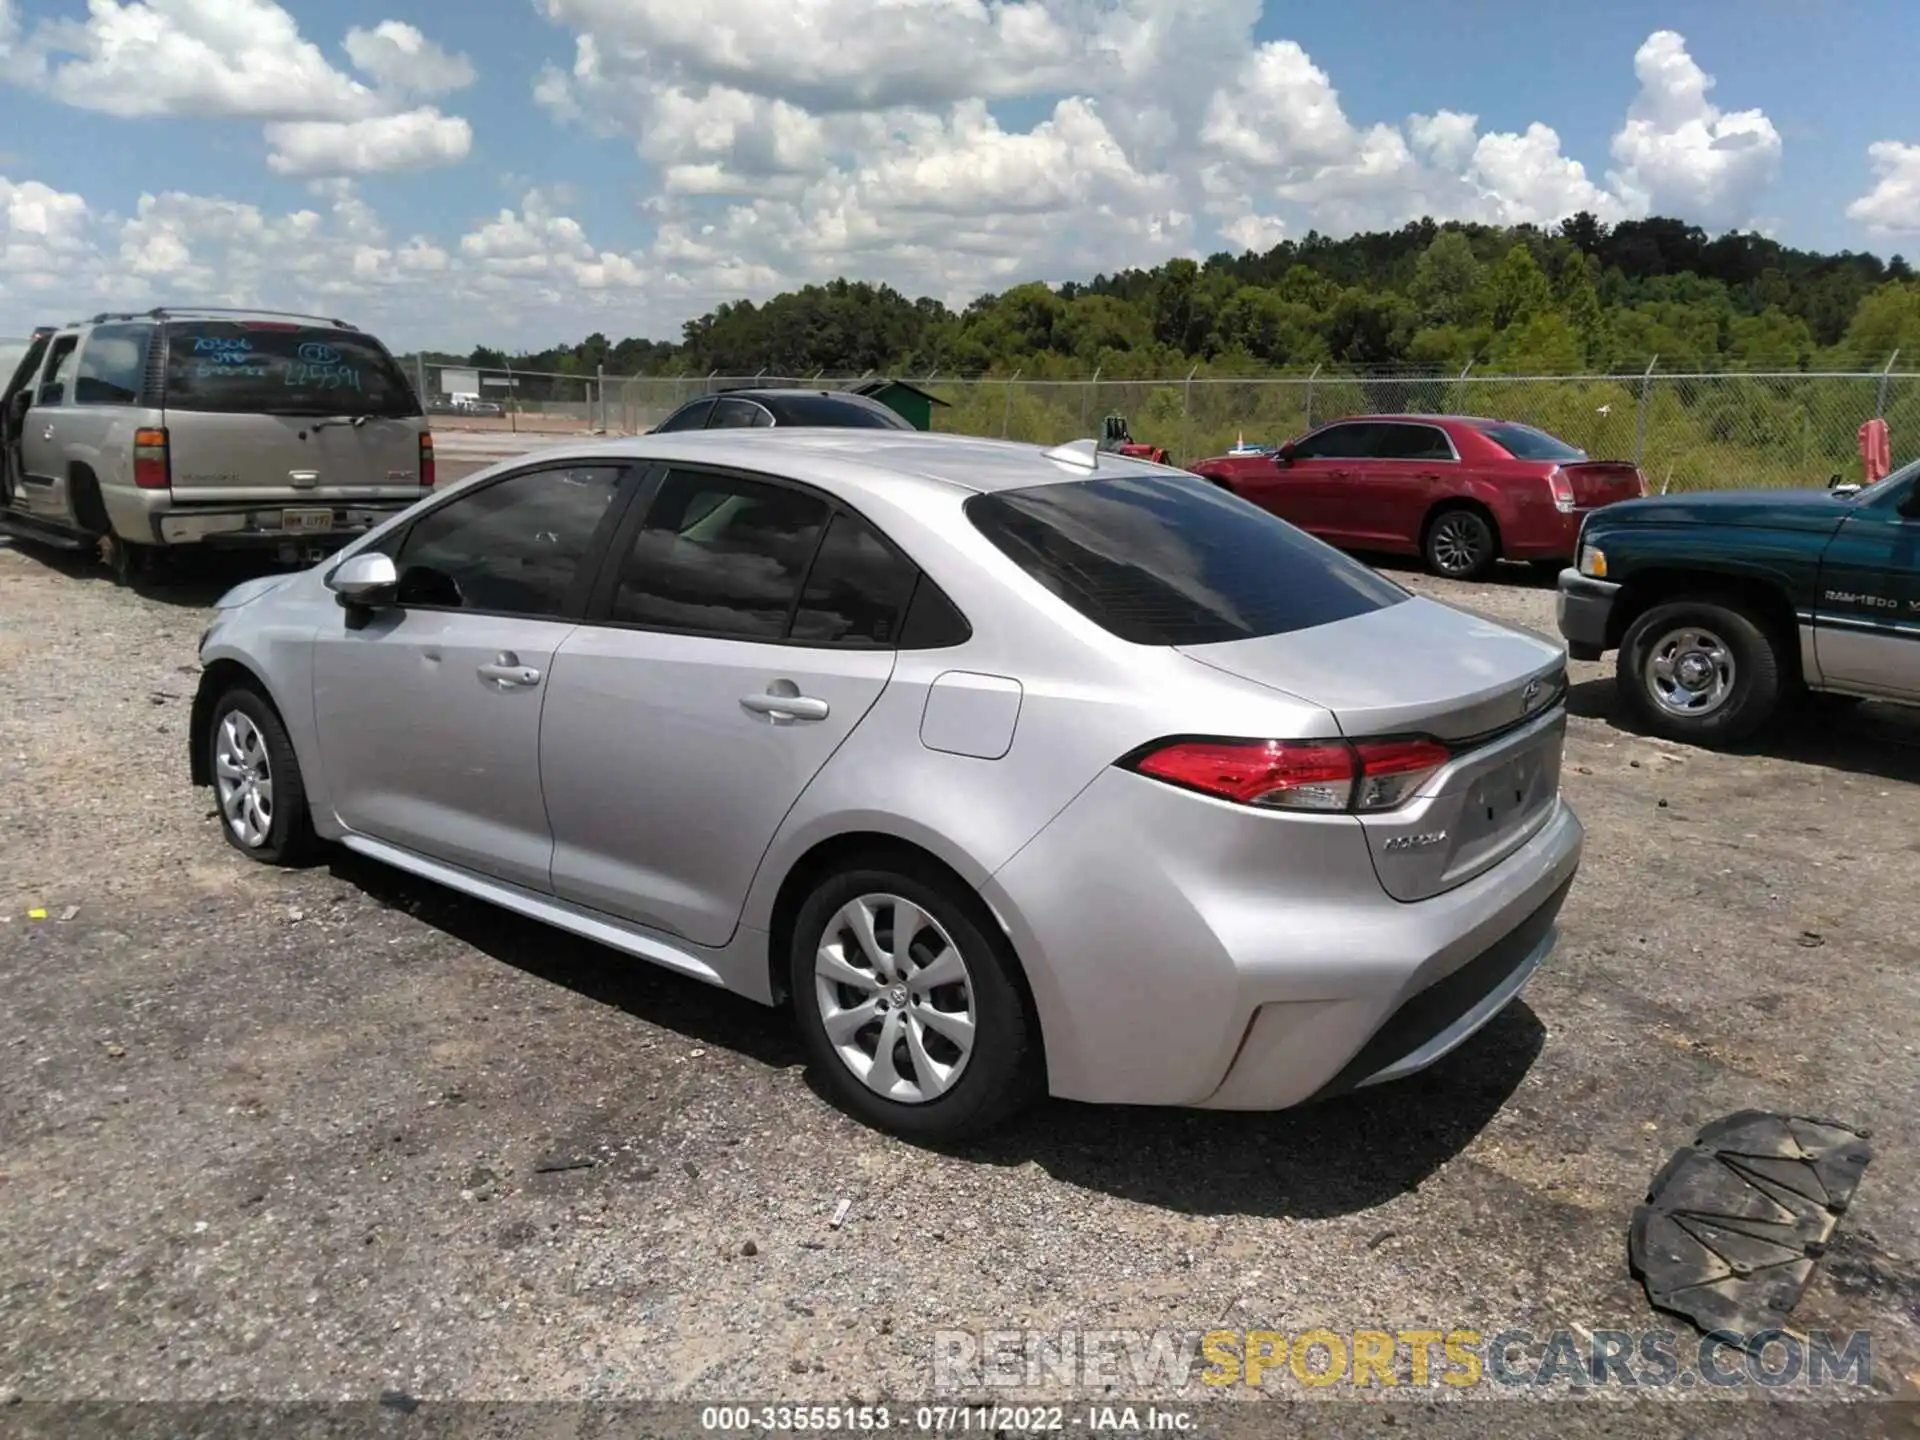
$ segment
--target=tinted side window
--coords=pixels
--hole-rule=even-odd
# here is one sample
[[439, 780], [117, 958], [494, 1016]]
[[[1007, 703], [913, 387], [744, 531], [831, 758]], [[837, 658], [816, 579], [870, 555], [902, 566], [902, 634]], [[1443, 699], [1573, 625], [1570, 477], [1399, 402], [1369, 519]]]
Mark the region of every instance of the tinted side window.
[[668, 417], [653, 433], [666, 433], [702, 429], [713, 407], [713, 400], [704, 398], [691, 402]]
[[973, 496], [964, 509], [977, 528], [1026, 573], [1078, 612], [1124, 640], [1147, 645], [1199, 645], [1313, 628], [1402, 602], [1410, 594], [1358, 562], [1203, 480], [1154, 476], [1068, 482]]
[[1307, 438], [1293, 449], [1293, 457], [1302, 459], [1321, 458], [1357, 458], [1368, 454], [1368, 432], [1374, 427], [1355, 424], [1333, 425]]
[[129, 405], [139, 399], [152, 331], [150, 326], [121, 325], [97, 327], [88, 337], [81, 352], [74, 385], [74, 403], [85, 405]]
[[43, 406], [54, 406], [66, 403], [68, 383], [74, 371], [73, 359], [77, 337], [68, 336], [56, 341], [46, 365], [36, 404]]
[[890, 646], [899, 644], [901, 613], [912, 594], [917, 574], [915, 567], [885, 543], [868, 524], [847, 512], [839, 512], [833, 518], [809, 572], [791, 628], [791, 639], [822, 644], [865, 644]]
[[538, 470], [509, 477], [429, 511], [409, 529], [397, 556], [400, 603], [540, 617], [563, 615], [581, 560], [616, 495], [622, 471], [616, 466]]
[[771, 417], [763, 407], [748, 400], [729, 398], [723, 398], [716, 401], [706, 428], [748, 428], [771, 425]]
[[609, 618], [616, 622], [749, 639], [778, 640], [786, 636], [803, 581], [830, 516], [825, 500], [780, 485], [677, 469], [668, 474], [621, 568]]
[[1435, 426], [1396, 423], [1373, 426], [1379, 433], [1373, 452], [1373, 458], [1417, 460], [1450, 460], [1455, 458], [1446, 434]]

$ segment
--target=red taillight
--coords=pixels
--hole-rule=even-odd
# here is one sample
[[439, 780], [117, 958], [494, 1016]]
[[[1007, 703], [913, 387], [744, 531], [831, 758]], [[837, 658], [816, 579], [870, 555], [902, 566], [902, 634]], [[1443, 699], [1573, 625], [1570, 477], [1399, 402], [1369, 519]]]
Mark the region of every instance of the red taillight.
[[1563, 469], [1556, 467], [1547, 476], [1548, 487], [1556, 508], [1564, 512], [1571, 512], [1575, 507], [1574, 489], [1570, 478]]
[[1213, 741], [1173, 742], [1137, 758], [1132, 766], [1142, 774], [1239, 803], [1308, 810], [1345, 810], [1350, 800], [1355, 771], [1354, 753], [1345, 744]]
[[419, 442], [419, 476], [421, 487], [432, 488], [436, 482], [436, 468], [433, 441], [431, 433], [422, 433]]
[[1325, 812], [1372, 811], [1396, 808], [1451, 757], [1445, 747], [1426, 738], [1359, 743], [1210, 740], [1178, 741], [1150, 749], [1125, 763], [1140, 774], [1222, 799], [1267, 808]]
[[137, 488], [150, 490], [170, 488], [170, 467], [166, 429], [138, 429], [135, 434], [133, 476]]

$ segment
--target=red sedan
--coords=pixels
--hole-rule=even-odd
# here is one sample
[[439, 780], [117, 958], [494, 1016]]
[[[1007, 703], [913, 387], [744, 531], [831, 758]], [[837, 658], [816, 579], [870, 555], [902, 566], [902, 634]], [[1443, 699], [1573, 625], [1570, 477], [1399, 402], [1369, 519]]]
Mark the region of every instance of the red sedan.
[[1632, 463], [1596, 460], [1541, 430], [1515, 422], [1460, 416], [1386, 415], [1346, 418], [1326, 425], [1275, 449], [1236, 452], [1194, 463], [1189, 469], [1333, 544], [1347, 549], [1422, 556], [1432, 573], [1461, 580], [1483, 576], [1500, 558], [1547, 563], [1572, 560], [1582, 517], [1591, 509], [1647, 494], [1645, 475]]

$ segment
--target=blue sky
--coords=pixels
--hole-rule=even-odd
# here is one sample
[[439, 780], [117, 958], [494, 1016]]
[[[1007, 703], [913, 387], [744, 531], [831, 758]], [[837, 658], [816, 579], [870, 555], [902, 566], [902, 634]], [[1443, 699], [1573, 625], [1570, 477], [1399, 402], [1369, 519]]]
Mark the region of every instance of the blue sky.
[[1030, 278], [1056, 279], [1307, 233], [1393, 226], [1416, 214], [1547, 222], [1576, 207], [1619, 217], [1674, 212], [1714, 230], [1753, 225], [1806, 248], [1920, 252], [1920, 105], [1912, 100], [1920, 11], [1910, 0], [1613, 0], [1602, 7], [1559, 0], [1348, 0], [1336, 5], [1217, 0], [683, 0], [282, 0], [0, 0], [0, 334], [95, 303], [143, 298], [254, 301], [348, 309], [386, 327], [396, 344], [542, 343], [595, 329], [666, 336], [717, 301], [844, 273], [954, 300]]

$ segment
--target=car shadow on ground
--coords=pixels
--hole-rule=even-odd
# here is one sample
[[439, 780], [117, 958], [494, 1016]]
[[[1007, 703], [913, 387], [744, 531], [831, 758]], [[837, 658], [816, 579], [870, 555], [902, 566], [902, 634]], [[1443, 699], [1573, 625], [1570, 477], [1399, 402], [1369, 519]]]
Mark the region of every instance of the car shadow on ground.
[[[1043, 1102], [993, 1135], [940, 1151], [962, 1161], [1011, 1168], [1033, 1162], [1057, 1180], [1120, 1198], [1198, 1216], [1239, 1214], [1311, 1220], [1367, 1211], [1415, 1188], [1469, 1143], [1505, 1105], [1544, 1046], [1545, 1028], [1522, 1000], [1440, 1064], [1410, 1080], [1283, 1112], [1224, 1112]], [[334, 877], [503, 963], [704, 1045], [726, 1048], [771, 1068], [801, 1067], [807, 1059], [790, 1016], [343, 851], [326, 861]], [[824, 1107], [830, 1104], [816, 1074], [804, 1077]]]
[[[212, 552], [162, 557], [153, 573], [138, 577], [131, 587], [135, 594], [156, 602], [185, 609], [207, 609], [231, 587], [260, 575], [290, 573], [297, 567], [280, 564], [267, 557], [236, 552]], [[117, 583], [108, 567], [96, 552], [64, 550], [10, 537], [0, 540], [0, 544], [76, 583], [113, 587]]]
[[[1920, 784], [1920, 708], [1874, 702], [1837, 706], [1815, 698], [1791, 710], [1757, 739], [1733, 748], [1732, 753], [1790, 761], [1891, 781]], [[1645, 732], [1634, 725], [1619, 700], [1615, 678], [1606, 675], [1571, 685], [1567, 702], [1570, 715], [1600, 720], [1621, 735], [1644, 736]]]
[[[1493, 585], [1522, 590], [1556, 590], [1559, 572], [1565, 567], [1559, 562], [1534, 564], [1525, 562], [1499, 561], [1490, 572], [1476, 581], [1451, 583]], [[1374, 569], [1394, 575], [1405, 575], [1436, 579], [1419, 558], [1403, 555], [1353, 552], [1355, 557]]]

